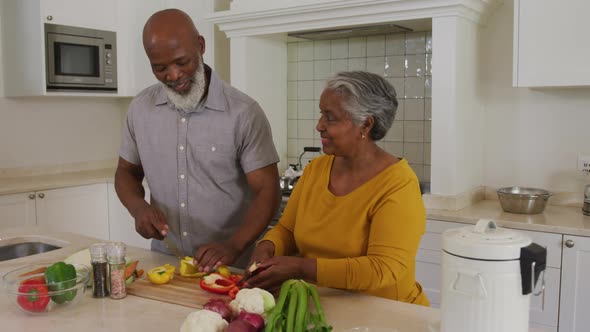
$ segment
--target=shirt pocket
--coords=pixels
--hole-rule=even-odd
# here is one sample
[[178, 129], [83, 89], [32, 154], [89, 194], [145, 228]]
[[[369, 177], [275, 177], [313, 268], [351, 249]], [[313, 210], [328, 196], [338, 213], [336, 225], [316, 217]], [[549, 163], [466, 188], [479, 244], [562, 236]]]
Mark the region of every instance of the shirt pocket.
[[213, 180], [218, 184], [237, 181], [239, 177], [241, 168], [239, 166], [236, 149], [231, 146], [220, 144], [211, 144], [201, 143], [193, 147], [193, 158], [195, 163], [199, 166], [196, 172], [200, 172]]

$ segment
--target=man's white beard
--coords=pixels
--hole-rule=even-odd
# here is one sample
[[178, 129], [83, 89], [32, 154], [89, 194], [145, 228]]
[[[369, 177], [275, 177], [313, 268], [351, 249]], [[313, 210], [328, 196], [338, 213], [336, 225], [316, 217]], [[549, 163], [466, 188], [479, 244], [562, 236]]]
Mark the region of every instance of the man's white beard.
[[200, 56], [198, 68], [195, 72], [194, 76], [191, 80], [191, 90], [185, 95], [179, 94], [172, 88], [163, 83], [162, 84], [164, 87], [169, 100], [176, 108], [185, 111], [194, 110], [201, 100], [205, 92], [206, 86], [205, 72], [202, 55]]

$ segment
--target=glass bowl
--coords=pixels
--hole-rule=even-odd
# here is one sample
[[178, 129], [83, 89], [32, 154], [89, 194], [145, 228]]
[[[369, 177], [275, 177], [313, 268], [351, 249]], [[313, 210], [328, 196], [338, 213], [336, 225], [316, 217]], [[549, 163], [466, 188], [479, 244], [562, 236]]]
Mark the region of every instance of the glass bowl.
[[[57, 310], [65, 310], [69, 307], [75, 306], [84, 296], [89, 278], [89, 267], [81, 264], [73, 264], [76, 271], [76, 278], [56, 283], [48, 284], [45, 282], [44, 273], [39, 270], [45, 268], [52, 264], [37, 264], [33, 265], [28, 265], [9, 272], [2, 277], [3, 287], [7, 295], [14, 304], [19, 309], [30, 314], [41, 314]], [[31, 284], [30, 280], [35, 280], [37, 283]]]

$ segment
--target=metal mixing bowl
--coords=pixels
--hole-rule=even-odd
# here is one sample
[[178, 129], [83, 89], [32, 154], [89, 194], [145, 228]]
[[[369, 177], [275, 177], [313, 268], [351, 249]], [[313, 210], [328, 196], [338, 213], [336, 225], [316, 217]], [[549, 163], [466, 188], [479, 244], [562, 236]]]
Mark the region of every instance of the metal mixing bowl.
[[552, 194], [546, 190], [533, 188], [519, 187], [505, 187], [497, 190], [497, 192], [502, 209], [506, 212], [524, 214], [533, 214], [542, 213], [549, 198]]

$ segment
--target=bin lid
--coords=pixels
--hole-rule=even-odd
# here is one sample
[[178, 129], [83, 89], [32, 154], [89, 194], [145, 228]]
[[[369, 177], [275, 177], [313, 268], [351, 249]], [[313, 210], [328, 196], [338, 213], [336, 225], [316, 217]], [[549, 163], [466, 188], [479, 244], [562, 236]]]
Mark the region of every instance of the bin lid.
[[512, 260], [519, 259], [521, 254], [521, 248], [528, 246], [532, 242], [530, 238], [521, 232], [503, 228], [497, 226], [494, 220], [481, 219], [473, 226], [450, 229], [444, 232], [442, 236], [442, 248], [445, 252], [470, 259], [485, 260]]

